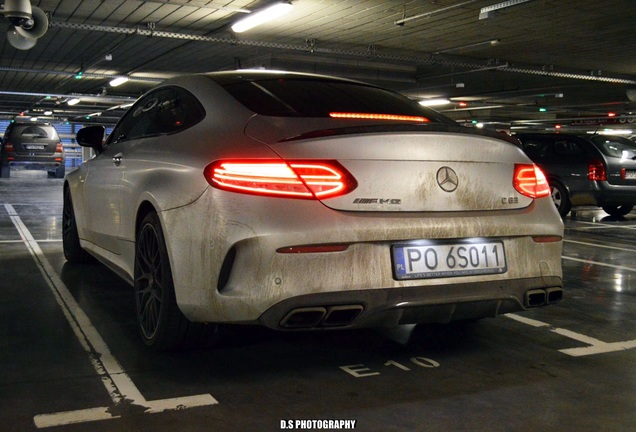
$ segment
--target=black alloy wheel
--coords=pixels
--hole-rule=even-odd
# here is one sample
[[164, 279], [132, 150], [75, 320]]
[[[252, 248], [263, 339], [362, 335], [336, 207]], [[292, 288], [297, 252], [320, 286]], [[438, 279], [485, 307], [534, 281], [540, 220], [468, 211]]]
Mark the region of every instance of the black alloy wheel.
[[93, 258], [81, 247], [76, 222], [71, 195], [69, 188], [65, 187], [63, 195], [62, 233], [63, 241], [63, 250], [66, 260], [71, 263], [84, 263], [88, 262]]
[[156, 212], [151, 212], [143, 220], [138, 230], [136, 245], [134, 272], [134, 286], [138, 326], [142, 339], [146, 345], [158, 351], [167, 351], [211, 345], [216, 334], [216, 326], [212, 324], [191, 323], [179, 310], [176, 300], [171, 269], [162, 228]]

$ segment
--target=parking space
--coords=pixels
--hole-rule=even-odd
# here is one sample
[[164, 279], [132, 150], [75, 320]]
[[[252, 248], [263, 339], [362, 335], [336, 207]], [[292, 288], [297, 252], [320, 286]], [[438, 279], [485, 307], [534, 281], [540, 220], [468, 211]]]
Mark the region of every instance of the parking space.
[[21, 172], [0, 183], [0, 430], [15, 431], [226, 431], [334, 430], [385, 431], [554, 431], [631, 430], [636, 419], [636, 399], [634, 395], [636, 343], [636, 213], [622, 218], [607, 218], [602, 211], [585, 208], [567, 216], [563, 259], [565, 300], [557, 305], [460, 326], [424, 325], [385, 329], [330, 332], [279, 333], [254, 327], [227, 327], [217, 347], [176, 353], [154, 353], [145, 348], [137, 336], [131, 288], [101, 264], [69, 265], [64, 260], [61, 241], [62, 179], [47, 178], [46, 173]]

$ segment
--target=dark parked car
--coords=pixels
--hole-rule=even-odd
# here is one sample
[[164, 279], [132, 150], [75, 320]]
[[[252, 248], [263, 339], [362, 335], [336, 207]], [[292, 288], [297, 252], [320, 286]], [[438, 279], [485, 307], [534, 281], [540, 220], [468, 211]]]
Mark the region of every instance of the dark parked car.
[[63, 147], [59, 136], [56, 130], [52, 125], [43, 123], [16, 123], [9, 124], [5, 133], [0, 150], [0, 177], [9, 177], [11, 169], [47, 170], [50, 176], [61, 178], [65, 177], [65, 157]]
[[636, 203], [636, 144], [628, 139], [616, 136], [560, 134], [519, 134], [515, 136], [522, 142], [523, 150], [545, 172], [551, 187], [552, 198], [560, 214], [564, 216], [568, 214], [573, 206], [592, 205], [602, 207], [604, 211], [613, 216], [623, 216], [630, 212]]

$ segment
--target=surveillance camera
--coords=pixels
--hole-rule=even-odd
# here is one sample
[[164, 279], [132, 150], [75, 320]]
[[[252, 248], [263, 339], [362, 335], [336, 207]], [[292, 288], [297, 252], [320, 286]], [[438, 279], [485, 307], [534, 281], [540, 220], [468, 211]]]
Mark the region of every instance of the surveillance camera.
[[0, 13], [9, 19], [11, 24], [8, 29], [7, 34], [7, 38], [10, 44], [14, 47], [21, 50], [27, 50], [35, 46], [36, 40], [44, 35], [48, 29], [48, 18], [45, 12], [41, 9], [37, 7], [32, 7], [29, 0], [5, 0], [4, 6]]
[[4, 7], [1, 13], [10, 20], [11, 20], [13, 25], [21, 25], [14, 22], [17, 21], [32, 20], [32, 8], [29, 0], [5, 0]]

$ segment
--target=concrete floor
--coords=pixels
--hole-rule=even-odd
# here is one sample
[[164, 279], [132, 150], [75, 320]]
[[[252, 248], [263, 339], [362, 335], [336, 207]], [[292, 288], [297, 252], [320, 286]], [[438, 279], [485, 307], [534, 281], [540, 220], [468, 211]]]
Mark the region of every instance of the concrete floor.
[[377, 330], [282, 334], [258, 328], [230, 328], [217, 348], [159, 355], [144, 348], [136, 334], [131, 288], [101, 265], [69, 266], [64, 261], [61, 242], [62, 180], [47, 178], [45, 173], [20, 172], [0, 181], [0, 431], [145, 431], [235, 431], [342, 430], [353, 423], [329, 423], [322, 420], [353, 420], [357, 431], [630, 431], [636, 420], [636, 213], [617, 221], [594, 209], [582, 209], [567, 218], [564, 257], [565, 301], [555, 306], [482, 321], [466, 327], [444, 326], [407, 326], [389, 331]]

